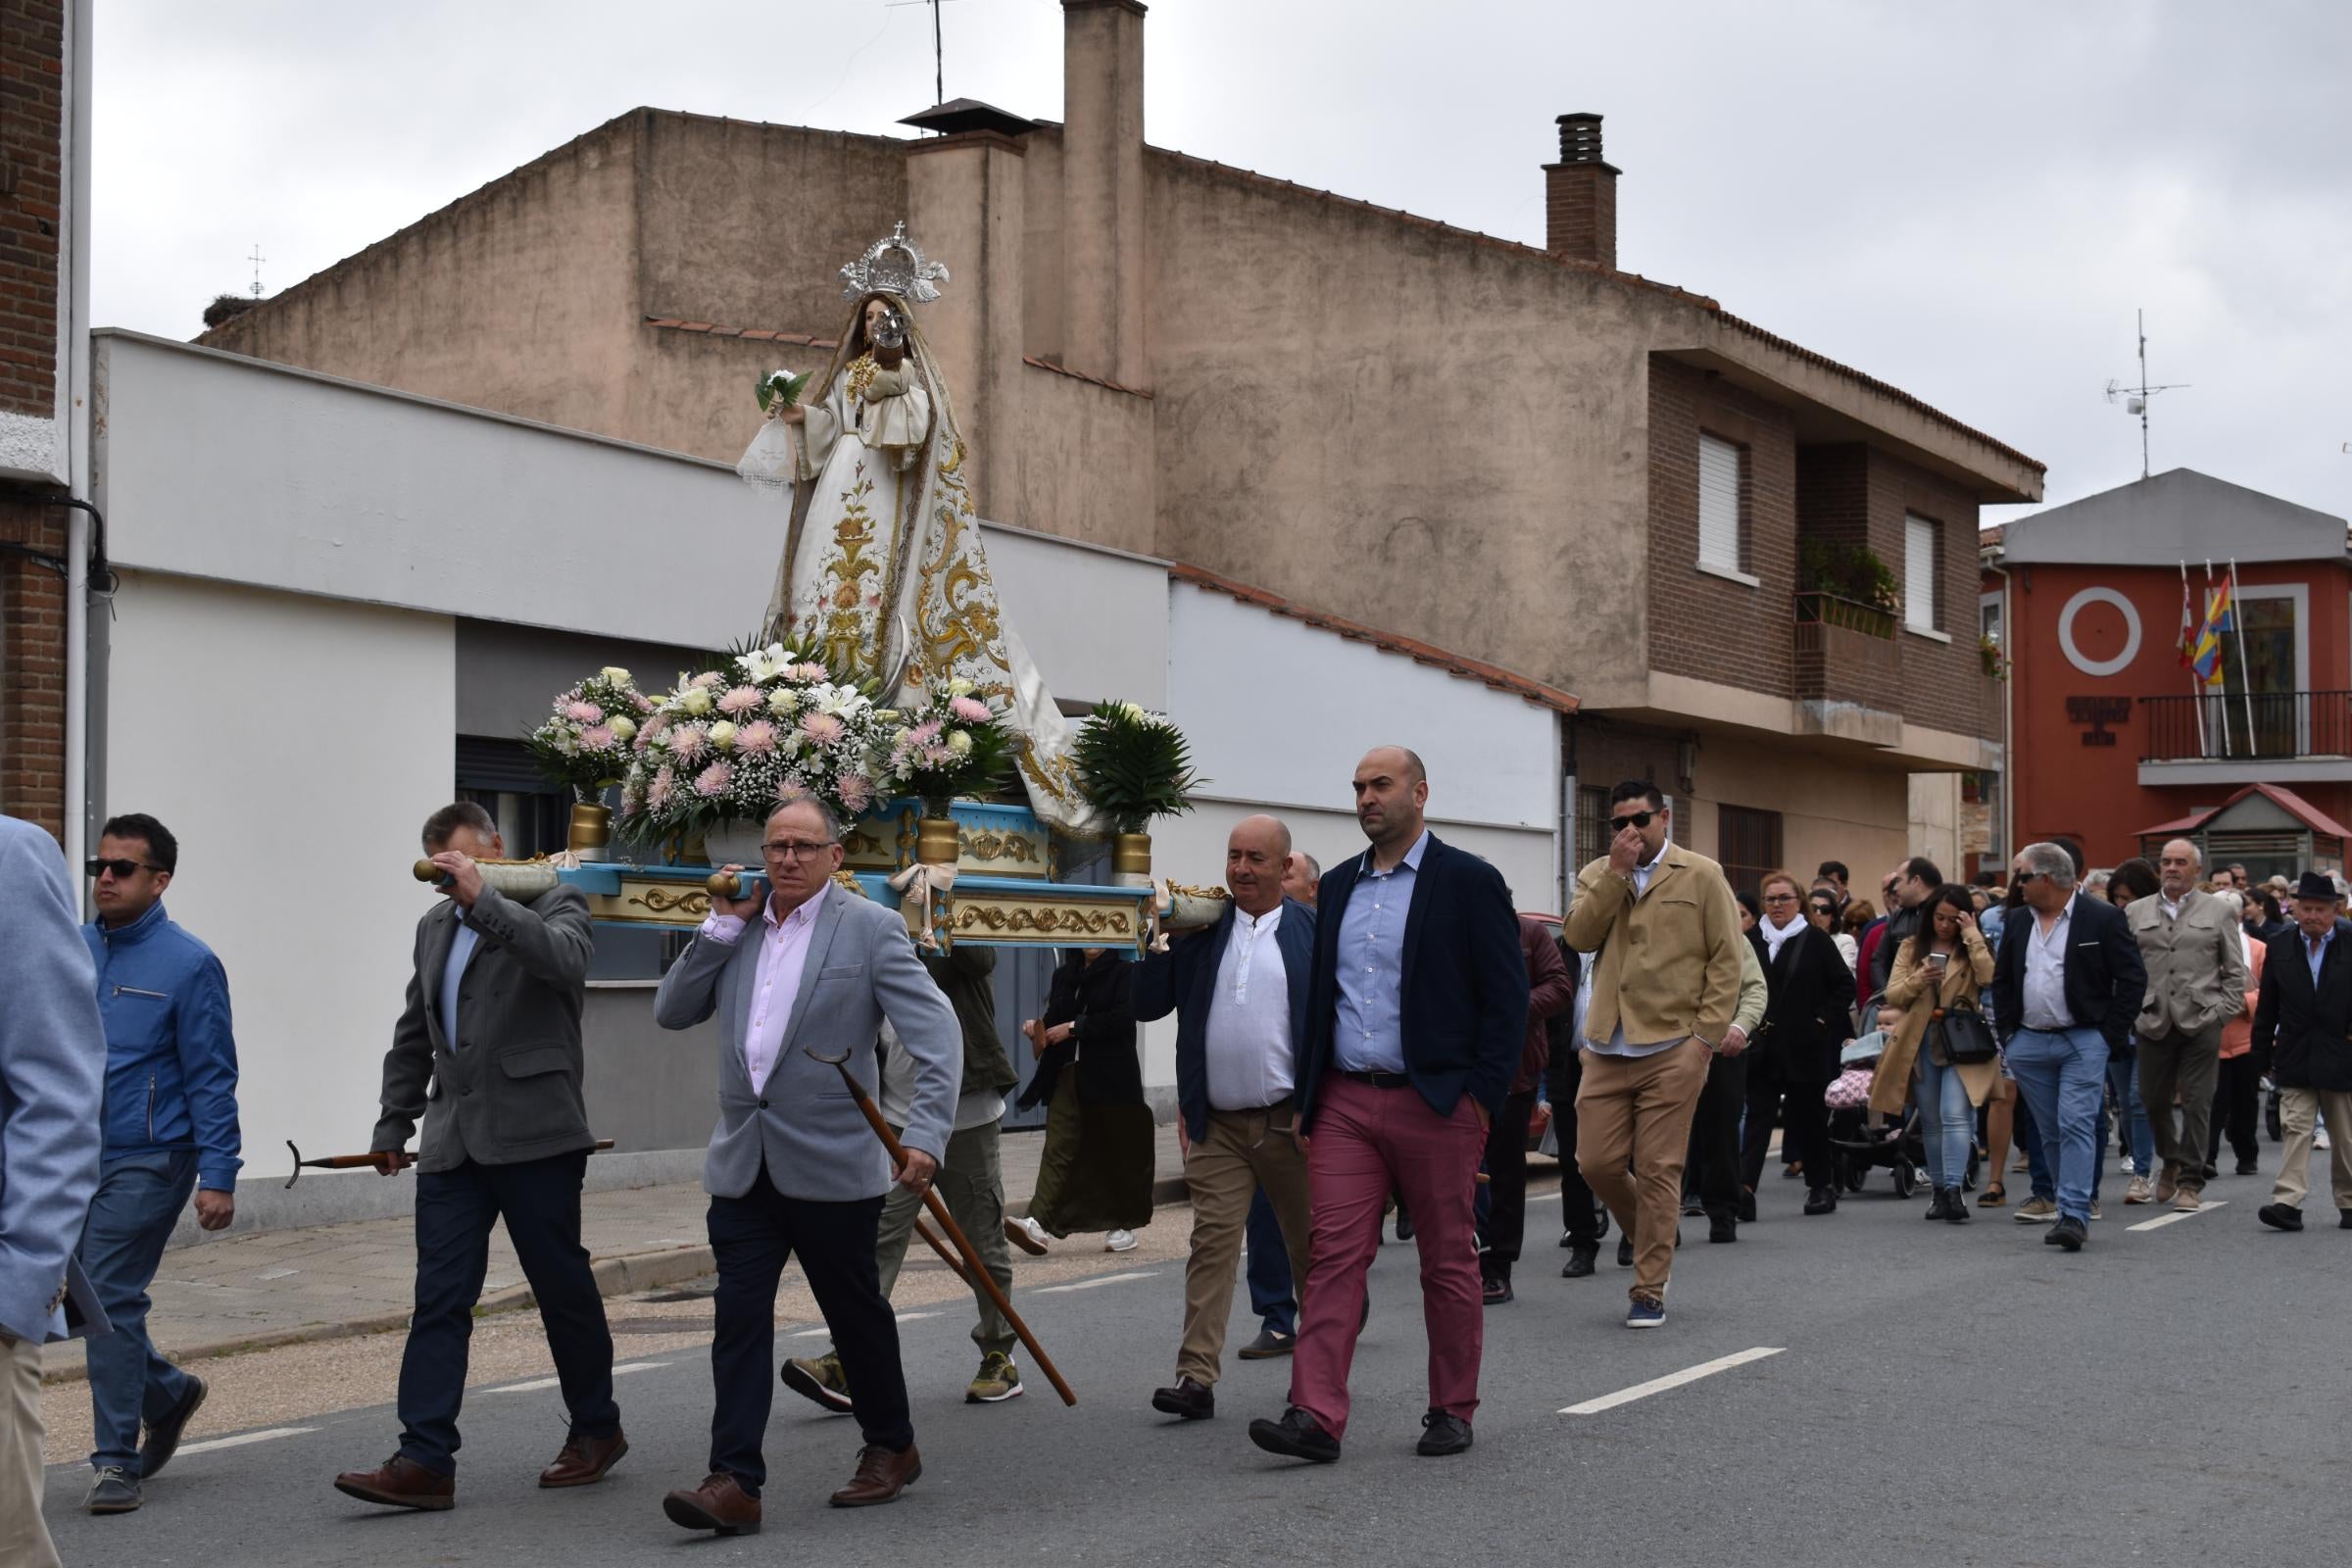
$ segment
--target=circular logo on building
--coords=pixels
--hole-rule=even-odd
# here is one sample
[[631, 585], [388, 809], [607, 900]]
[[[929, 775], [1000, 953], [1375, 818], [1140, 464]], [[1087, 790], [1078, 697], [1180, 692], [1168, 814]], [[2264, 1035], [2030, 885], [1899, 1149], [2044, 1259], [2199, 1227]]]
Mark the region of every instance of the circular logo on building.
[[[2102, 586], [2081, 590], [2066, 603], [2058, 621], [2058, 641], [2066, 659], [2084, 675], [2101, 678], [2119, 674], [2131, 664], [2141, 647], [2142, 625], [2134, 606], [2120, 591]], [[2078, 617], [2097, 606], [2111, 607], [2121, 617], [2121, 649], [2112, 658], [2096, 659], [2086, 654], [2077, 641]], [[2113, 630], [2097, 626], [2097, 621], [2112, 619], [2100, 614], [2086, 631], [2099, 646], [2113, 646]]]

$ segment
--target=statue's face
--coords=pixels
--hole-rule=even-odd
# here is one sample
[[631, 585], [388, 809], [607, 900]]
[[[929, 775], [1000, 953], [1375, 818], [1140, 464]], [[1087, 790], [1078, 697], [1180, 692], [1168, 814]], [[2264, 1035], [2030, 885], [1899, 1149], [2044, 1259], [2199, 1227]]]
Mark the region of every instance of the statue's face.
[[880, 298], [868, 299], [864, 308], [863, 318], [866, 333], [869, 343], [880, 334], [890, 313], [888, 304]]

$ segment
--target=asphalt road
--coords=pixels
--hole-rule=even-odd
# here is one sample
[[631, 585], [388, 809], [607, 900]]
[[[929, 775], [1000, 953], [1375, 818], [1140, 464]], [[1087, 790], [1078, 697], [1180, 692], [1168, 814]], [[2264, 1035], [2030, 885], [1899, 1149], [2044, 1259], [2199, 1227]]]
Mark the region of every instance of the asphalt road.
[[[1082, 1290], [1024, 1288], [1017, 1301], [1077, 1389], [1081, 1405], [1065, 1410], [1033, 1371], [1025, 1398], [987, 1408], [959, 1402], [973, 1357], [960, 1309], [906, 1323], [902, 1331], [926, 1476], [896, 1506], [837, 1512], [823, 1498], [852, 1469], [856, 1431], [780, 1390], [769, 1433], [765, 1534], [727, 1542], [678, 1531], [658, 1510], [661, 1494], [703, 1475], [709, 1407], [708, 1360], [693, 1344], [649, 1355], [619, 1383], [632, 1452], [601, 1487], [544, 1494], [531, 1483], [563, 1437], [552, 1390], [469, 1395], [457, 1509], [433, 1516], [376, 1511], [332, 1493], [331, 1474], [387, 1454], [397, 1426], [384, 1405], [279, 1421], [294, 1433], [184, 1453], [134, 1515], [95, 1520], [79, 1512], [84, 1467], [51, 1468], [46, 1510], [69, 1564], [637, 1564], [659, 1561], [874, 1564], [1633, 1561], [1841, 1564], [2306, 1563], [2338, 1560], [2352, 1507], [2342, 1481], [2352, 1239], [2321, 1205], [2302, 1235], [2275, 1235], [2255, 1223], [2268, 1177], [2216, 1182], [2223, 1206], [2143, 1232], [2126, 1230], [2163, 1212], [2112, 1203], [2085, 1252], [2067, 1257], [1999, 1210], [1963, 1229], [1921, 1223], [1922, 1202], [1889, 1197], [1884, 1176], [1829, 1218], [1800, 1218], [1794, 1183], [1775, 1183], [1737, 1247], [1706, 1246], [1702, 1221], [1689, 1221], [1664, 1331], [1623, 1329], [1625, 1273], [1609, 1262], [1590, 1281], [1559, 1280], [1556, 1198], [1537, 1204], [1517, 1302], [1489, 1311], [1476, 1448], [1450, 1460], [1416, 1457], [1425, 1348], [1410, 1247], [1386, 1246], [1374, 1272], [1375, 1312], [1354, 1363], [1355, 1413], [1345, 1458], [1330, 1468], [1275, 1460], [1248, 1443], [1246, 1420], [1282, 1409], [1288, 1363], [1228, 1363], [1215, 1421], [1174, 1424], [1149, 1409], [1150, 1390], [1169, 1378], [1182, 1300], [1180, 1261], [1106, 1262]], [[1592, 1414], [1562, 1410], [1741, 1352], [1776, 1351]], [[215, 1363], [222, 1378], [269, 1379], [270, 1356]], [[1233, 1344], [1254, 1330], [1243, 1301]]]

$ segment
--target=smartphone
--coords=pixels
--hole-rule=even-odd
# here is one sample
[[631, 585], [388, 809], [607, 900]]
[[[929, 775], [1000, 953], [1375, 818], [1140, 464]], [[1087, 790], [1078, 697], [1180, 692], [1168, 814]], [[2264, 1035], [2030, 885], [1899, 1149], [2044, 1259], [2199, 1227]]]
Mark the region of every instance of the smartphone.
[[1948, 962], [1949, 955], [1940, 952], [1928, 955], [1927, 961], [1931, 968], [1937, 970], [1943, 969]]

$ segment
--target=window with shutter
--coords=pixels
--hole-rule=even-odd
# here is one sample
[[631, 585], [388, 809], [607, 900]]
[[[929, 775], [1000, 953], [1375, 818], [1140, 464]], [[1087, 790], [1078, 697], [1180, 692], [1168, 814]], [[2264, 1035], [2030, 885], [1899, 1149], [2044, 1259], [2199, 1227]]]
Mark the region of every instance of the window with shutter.
[[1740, 504], [1743, 452], [1734, 444], [1703, 432], [1699, 437], [1699, 560], [1702, 564], [1735, 572], [1742, 570], [1741, 550]]
[[1906, 624], [1917, 629], [1936, 629], [1937, 619], [1939, 525], [1932, 519], [1906, 514], [1905, 526], [1904, 609]]

